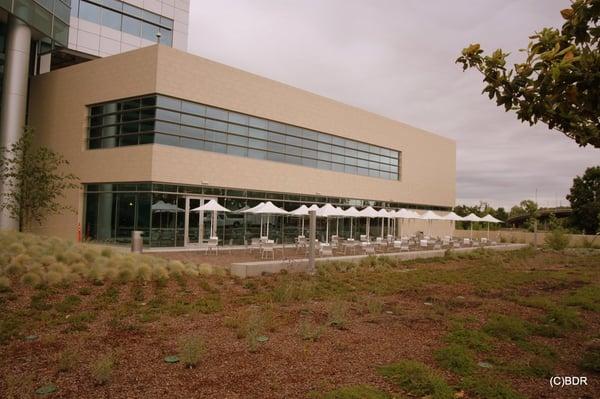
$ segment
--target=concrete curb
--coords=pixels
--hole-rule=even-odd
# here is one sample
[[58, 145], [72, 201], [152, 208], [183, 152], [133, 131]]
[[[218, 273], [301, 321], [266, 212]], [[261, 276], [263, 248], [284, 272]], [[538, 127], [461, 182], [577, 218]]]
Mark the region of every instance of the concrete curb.
[[[233, 263], [230, 267], [230, 274], [242, 278], [259, 276], [265, 273], [271, 274], [280, 272], [284, 270], [290, 273], [306, 272], [308, 269], [308, 258], [294, 259], [270, 261], [264, 261]], [[377, 258], [381, 256], [398, 258], [402, 261], [418, 259], [441, 257], [445, 256], [445, 250], [429, 250], [425, 251], [417, 251], [374, 254]], [[369, 256], [367, 255], [353, 255], [349, 256], [338, 256], [323, 258], [316, 258], [316, 264], [321, 263], [334, 261], [357, 262]], [[497, 251], [509, 251], [521, 249], [529, 246], [526, 244], [501, 244], [484, 248]], [[458, 248], [451, 250], [457, 253], [471, 252], [480, 248], [478, 247], [470, 248]]]

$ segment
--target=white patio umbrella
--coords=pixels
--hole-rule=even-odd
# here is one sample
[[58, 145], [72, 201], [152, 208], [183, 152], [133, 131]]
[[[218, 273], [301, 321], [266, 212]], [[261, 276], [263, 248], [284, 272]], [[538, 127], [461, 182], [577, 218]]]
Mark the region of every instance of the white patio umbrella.
[[353, 219], [361, 216], [360, 212], [353, 206], [351, 206], [351, 207], [345, 210], [343, 214], [347, 217], [350, 217], [351, 222], [350, 231], [350, 238], [353, 238]]
[[467, 221], [471, 222], [470, 225], [470, 237], [472, 240], [473, 230], [473, 222], [480, 222], [481, 220], [482, 219], [473, 213], [472, 213], [463, 218], [463, 221]]
[[426, 220], [427, 220], [428, 224], [428, 236], [431, 236], [432, 221], [435, 220], [442, 220], [442, 217], [439, 215], [430, 210], [427, 210], [422, 216], [421, 214], [421, 219]]
[[319, 217], [325, 217], [326, 219], [326, 241], [328, 244], [329, 234], [329, 217], [333, 216], [337, 216], [340, 214], [339, 213], [338, 209], [329, 203], [328, 203], [319, 208], [316, 212], [316, 216]]
[[481, 218], [481, 221], [483, 221], [487, 222], [487, 237], [489, 241], [489, 227], [490, 223], [502, 223], [502, 221], [496, 218], [489, 214], [488, 214]]
[[[247, 208], [243, 210], [240, 211], [240, 213], [250, 213], [254, 214], [254, 213], [265, 205], [265, 202], [260, 202], [259, 204], [251, 208]], [[264, 236], [263, 235], [263, 216], [261, 213], [260, 226], [260, 237]]]
[[301, 206], [294, 210], [289, 212], [290, 216], [291, 215], [299, 216], [301, 219], [301, 235], [304, 236], [304, 216], [308, 216], [308, 207], [305, 205], [301, 205]]
[[360, 211], [359, 212], [361, 216], [361, 217], [365, 217], [367, 218], [366, 229], [366, 234], [367, 238], [369, 237], [370, 229], [370, 219], [379, 217], [379, 213], [372, 208], [371, 206], [368, 206]]
[[288, 212], [274, 205], [271, 201], [267, 201], [264, 205], [257, 210], [252, 213], [256, 214], [267, 215], [267, 226], [266, 237], [269, 238], [269, 227], [270, 215], [281, 215], [288, 214]]
[[[191, 210], [192, 211], [197, 212], [212, 211], [214, 216], [218, 212], [230, 212], [230, 210], [218, 204], [215, 200], [211, 199], [211, 200], [200, 206]], [[211, 228], [210, 233], [211, 231], [210, 238], [216, 236], [215, 225], [214, 227], [213, 221], [214, 217], [211, 217]]]
[[345, 211], [340, 207], [336, 207], [337, 212], [338, 212], [336, 216], [336, 235], [339, 239], [339, 221], [340, 217], [345, 217]]
[[[382, 208], [378, 211], [377, 212], [378, 214], [381, 219], [381, 237], [383, 240], [384, 236], [384, 219], [388, 219], [389, 221], [390, 216], [388, 211], [386, 209]], [[388, 233], [389, 231], [389, 225], [388, 227]]]
[[162, 229], [162, 213], [171, 213], [184, 212], [185, 210], [172, 203], [165, 203], [164, 201], [160, 200], [153, 204], [152, 203], [151, 209], [153, 213], [159, 213], [159, 229]]
[[395, 216], [393, 216], [397, 219], [401, 219], [400, 237], [401, 235], [402, 237], [402, 227], [405, 219], [408, 220], [412, 219], [414, 215], [413, 215], [411, 211], [409, 211], [404, 208], [401, 209], [395, 212]]
[[444, 220], [450, 221], [450, 226], [452, 226], [452, 222], [460, 221], [464, 220], [462, 219], [464, 218], [458, 215], [454, 212], [451, 212], [441, 218]]

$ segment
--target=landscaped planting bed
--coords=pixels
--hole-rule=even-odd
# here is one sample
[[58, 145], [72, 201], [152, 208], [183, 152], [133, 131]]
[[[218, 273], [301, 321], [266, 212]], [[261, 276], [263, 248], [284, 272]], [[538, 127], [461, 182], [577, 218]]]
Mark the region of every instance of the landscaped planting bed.
[[[0, 398], [43, 397], [35, 390], [55, 391], [44, 395], [55, 398], [151, 398], [390, 398], [413, 397], [449, 398], [595, 398], [600, 390], [600, 251], [572, 250], [561, 252], [528, 249], [512, 252], [477, 251], [460, 257], [450, 252], [442, 258], [400, 263], [390, 258], [368, 258], [359, 263], [330, 263], [319, 266], [316, 276], [282, 274], [241, 280], [229, 276], [217, 266], [143, 255], [121, 254], [109, 249], [75, 244], [53, 238], [1, 233], [0, 242]], [[548, 377], [555, 375], [588, 376], [588, 386], [551, 389]]]

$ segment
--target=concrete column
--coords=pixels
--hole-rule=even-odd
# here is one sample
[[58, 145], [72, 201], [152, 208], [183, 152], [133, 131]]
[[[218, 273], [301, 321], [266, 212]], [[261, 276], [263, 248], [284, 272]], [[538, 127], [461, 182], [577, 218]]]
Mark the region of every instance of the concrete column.
[[[13, 16], [9, 16], [7, 31], [6, 57], [1, 104], [0, 127], [0, 147], [10, 148], [22, 136], [25, 123], [27, 101], [31, 34], [29, 26]], [[11, 217], [8, 211], [4, 209], [0, 213], [0, 230], [19, 230], [19, 221]], [[9, 189], [0, 182], [0, 192], [5, 193]]]

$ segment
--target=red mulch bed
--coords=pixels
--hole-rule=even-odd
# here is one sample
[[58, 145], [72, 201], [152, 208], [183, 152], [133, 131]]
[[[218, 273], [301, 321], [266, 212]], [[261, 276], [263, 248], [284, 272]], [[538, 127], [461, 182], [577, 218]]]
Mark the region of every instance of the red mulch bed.
[[[14, 339], [0, 349], [0, 374], [12, 381], [10, 388], [5, 381], [0, 382], [4, 398], [9, 397], [8, 387], [19, 397], [34, 397], [32, 390], [49, 381], [60, 388], [50, 398], [306, 398], [311, 391], [325, 391], [342, 385], [368, 384], [393, 393], [399, 390], [375, 372], [377, 367], [401, 359], [416, 359], [435, 367], [432, 352], [442, 346], [450, 316], [471, 316], [483, 321], [490, 313], [515, 314], [527, 319], [542, 314], [539, 310], [520, 306], [496, 296], [477, 296], [469, 287], [440, 285], [378, 298], [385, 303], [383, 314], [374, 317], [366, 314], [360, 303], [349, 302], [348, 328], [342, 331], [326, 325], [321, 336], [316, 342], [303, 341], [298, 333], [298, 324], [303, 319], [325, 324], [330, 301], [272, 305], [275, 329], [267, 333], [269, 340], [254, 353], [250, 353], [245, 339], [238, 339], [234, 330], [225, 326], [224, 317], [235, 317], [240, 309], [250, 307], [241, 303], [251, 292], [241, 280], [215, 276], [208, 278], [210, 285], [219, 290], [223, 303], [223, 310], [214, 314], [164, 315], [155, 321], [140, 324], [131, 315], [126, 318], [140, 328], [132, 331], [118, 329], [111, 324], [112, 312], [100, 311], [86, 332], [64, 332], [64, 324], [51, 326], [41, 330], [26, 331], [22, 335], [37, 334], [40, 338], [34, 341]], [[555, 371], [558, 375], [588, 375], [588, 387], [551, 388], [547, 380], [502, 375], [499, 379], [531, 398], [592, 398], [600, 396], [600, 377], [577, 369], [584, 342], [600, 330], [600, 317], [595, 312], [581, 312], [589, 329], [571, 335], [566, 339], [535, 339], [552, 347], [560, 358]], [[202, 335], [208, 349], [197, 368], [187, 369], [181, 365], [162, 362], [165, 356], [176, 353], [180, 338], [189, 334]], [[108, 352], [115, 354], [116, 364], [110, 382], [102, 386], [94, 385], [89, 365], [92, 360]], [[82, 286], [89, 287], [93, 293], [81, 297], [83, 301], [76, 311], [93, 310], [98, 296], [108, 288], [81, 283], [50, 298], [53, 303], [70, 294], [76, 295]], [[180, 297], [199, 298], [210, 294], [190, 279], [186, 292], [173, 280], [163, 290], [169, 299]], [[80, 357], [71, 371], [58, 373], [56, 363], [57, 353], [66, 349], [74, 349]], [[14, 290], [18, 298], [7, 303], [7, 309], [26, 309], [34, 290], [18, 288]], [[445, 303], [464, 295], [464, 305], [440, 314], [423, 302]], [[501, 345], [500, 354], [506, 358], [519, 358], [521, 352], [512, 345]], [[120, 286], [119, 303], [132, 301], [130, 286]], [[204, 261], [196, 254], [184, 253], [162, 255], [171, 258]], [[253, 280], [259, 286], [272, 285], [277, 277], [269, 276]], [[443, 265], [420, 264], [416, 267], [449, 268], [461, 266], [457, 262]], [[230, 259], [223, 255], [206, 257], [212, 264]], [[154, 290], [150, 282], [144, 289], [146, 300], [151, 300]], [[442, 372], [449, 382], [457, 383], [458, 377], [448, 372]]]

